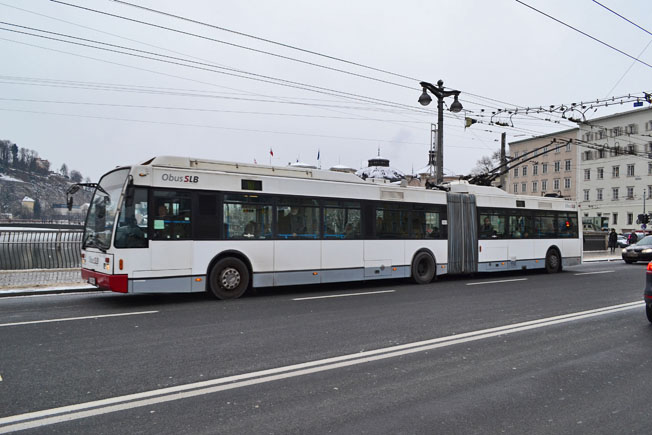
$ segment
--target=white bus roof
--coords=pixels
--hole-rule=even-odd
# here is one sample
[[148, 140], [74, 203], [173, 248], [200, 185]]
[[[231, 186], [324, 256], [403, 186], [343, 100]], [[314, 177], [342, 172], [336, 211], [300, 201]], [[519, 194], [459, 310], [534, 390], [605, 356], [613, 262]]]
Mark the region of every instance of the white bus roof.
[[[140, 167], [151, 167], [156, 171], [174, 170], [179, 171], [190, 170], [208, 173], [238, 176], [247, 175], [258, 177], [269, 177], [278, 181], [271, 184], [265, 191], [271, 193], [282, 193], [286, 188], [297, 194], [315, 194], [315, 190], [299, 180], [323, 181], [333, 183], [343, 183], [340, 188], [333, 184], [319, 195], [328, 197], [349, 196], [353, 198], [383, 200], [445, 203], [445, 191], [428, 189], [420, 186], [407, 186], [381, 179], [370, 179], [364, 180], [354, 174], [327, 170], [284, 166], [275, 166], [221, 161], [175, 156], [159, 156], [142, 163]], [[516, 207], [517, 202], [522, 203], [518, 207], [559, 210], [564, 209], [577, 209], [577, 203], [563, 199], [535, 196], [513, 195], [496, 187], [472, 185], [464, 181], [450, 183], [450, 193], [475, 194], [478, 207]], [[360, 186], [354, 193], [343, 186], [354, 184]], [[230, 187], [235, 190], [240, 190], [239, 184], [229, 182]], [[280, 179], [287, 179], [289, 184], [279, 185]], [[150, 180], [151, 185], [161, 185]]]

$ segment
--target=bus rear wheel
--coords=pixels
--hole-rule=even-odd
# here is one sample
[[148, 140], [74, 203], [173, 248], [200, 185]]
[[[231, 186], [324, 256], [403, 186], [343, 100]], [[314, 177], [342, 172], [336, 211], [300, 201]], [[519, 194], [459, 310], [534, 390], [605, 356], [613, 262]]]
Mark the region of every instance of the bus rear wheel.
[[545, 269], [547, 273], [555, 273], [560, 272], [561, 268], [561, 258], [558, 252], [554, 249], [550, 249], [546, 255], [545, 262]]
[[237, 258], [231, 257], [219, 260], [212, 268], [209, 275], [209, 286], [211, 291], [215, 297], [222, 300], [229, 299], [235, 299], [241, 297], [245, 292], [249, 285], [249, 272], [244, 262]]
[[427, 284], [433, 280], [436, 270], [436, 266], [434, 258], [428, 252], [419, 252], [414, 258], [412, 264], [412, 278], [416, 284]]

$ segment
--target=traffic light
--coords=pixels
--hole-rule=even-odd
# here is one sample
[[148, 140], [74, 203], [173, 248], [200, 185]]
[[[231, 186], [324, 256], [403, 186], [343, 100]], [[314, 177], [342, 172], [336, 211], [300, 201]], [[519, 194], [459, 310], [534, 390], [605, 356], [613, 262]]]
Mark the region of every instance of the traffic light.
[[636, 223], [638, 224], [642, 224], [645, 223], [645, 219], [646, 215], [644, 214], [639, 214], [637, 215], [637, 219]]
[[644, 214], [643, 217], [644, 217], [643, 222], [644, 224], [648, 224], [650, 221], [650, 215], [648, 214]]

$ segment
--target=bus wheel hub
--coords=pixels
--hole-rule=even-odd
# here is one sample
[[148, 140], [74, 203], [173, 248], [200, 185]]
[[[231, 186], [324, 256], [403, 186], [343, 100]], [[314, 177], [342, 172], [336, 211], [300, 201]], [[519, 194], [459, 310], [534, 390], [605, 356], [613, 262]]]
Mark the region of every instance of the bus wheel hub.
[[238, 287], [240, 283], [240, 273], [234, 268], [229, 267], [223, 270], [220, 281], [222, 287], [228, 290], [232, 290]]

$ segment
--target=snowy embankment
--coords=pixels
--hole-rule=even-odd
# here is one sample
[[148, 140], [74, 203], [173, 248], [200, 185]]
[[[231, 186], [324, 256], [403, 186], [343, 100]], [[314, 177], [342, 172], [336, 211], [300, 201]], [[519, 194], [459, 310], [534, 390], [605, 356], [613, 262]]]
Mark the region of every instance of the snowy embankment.
[[24, 183], [24, 181], [11, 177], [5, 174], [0, 174], [0, 180], [3, 181], [8, 181], [15, 182]]

